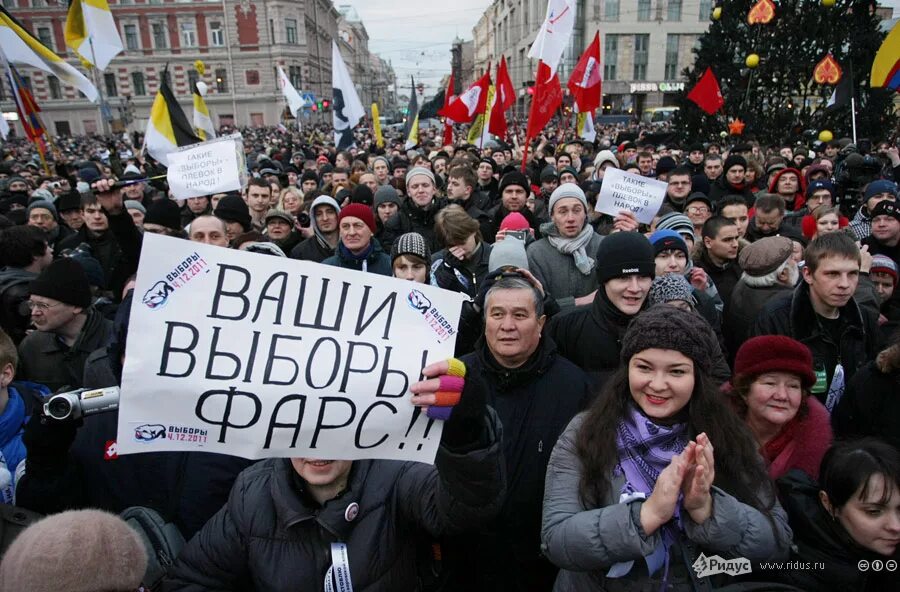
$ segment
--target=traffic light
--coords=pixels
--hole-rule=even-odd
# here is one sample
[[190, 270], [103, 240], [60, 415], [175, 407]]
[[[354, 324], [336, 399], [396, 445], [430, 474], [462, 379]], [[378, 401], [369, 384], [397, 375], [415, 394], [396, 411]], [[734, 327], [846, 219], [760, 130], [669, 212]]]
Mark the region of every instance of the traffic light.
[[331, 103], [327, 100], [323, 100], [322, 103], [322, 107], [325, 111], [326, 110], [329, 108], [330, 104]]
[[319, 103], [313, 103], [310, 108], [313, 112], [317, 112], [319, 109]]

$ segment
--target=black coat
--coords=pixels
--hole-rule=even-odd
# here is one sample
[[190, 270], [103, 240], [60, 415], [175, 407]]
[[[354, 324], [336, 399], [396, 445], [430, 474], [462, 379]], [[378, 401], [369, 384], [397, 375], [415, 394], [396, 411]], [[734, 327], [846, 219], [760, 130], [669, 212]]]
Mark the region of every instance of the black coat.
[[[501, 204], [492, 209], [489, 213], [491, 220], [487, 236], [483, 237], [485, 241], [491, 243], [495, 242], [497, 233], [503, 220], [510, 212]], [[540, 239], [540, 223], [528, 207], [518, 211], [528, 222], [530, 227], [535, 231], [535, 239]]]
[[757, 317], [768, 301], [778, 296], [792, 291], [793, 289], [782, 284], [762, 288], [750, 287], [744, 281], [739, 281], [732, 292], [730, 300], [725, 308], [723, 328], [729, 359], [733, 361], [739, 347], [752, 336], [752, 330]]
[[439, 251], [444, 245], [439, 243], [434, 227], [435, 223], [435, 217], [439, 210], [447, 205], [447, 201], [442, 198], [434, 198], [428, 209], [424, 209], [416, 205], [411, 198], [407, 198], [396, 213], [385, 222], [381, 242], [385, 251], [389, 253], [394, 241], [404, 234], [411, 232], [416, 232], [423, 236], [432, 253]]
[[327, 245], [323, 245], [315, 235], [302, 241], [290, 251], [289, 256], [293, 259], [312, 261], [319, 263], [335, 254], [335, 250]]
[[5, 267], [0, 270], [0, 327], [8, 334], [15, 344], [19, 344], [25, 337], [27, 329], [31, 326], [31, 317], [27, 302], [30, 297], [29, 284], [38, 274], [19, 268]]
[[76, 249], [83, 243], [90, 246], [92, 256], [97, 259], [103, 269], [106, 283], [103, 287], [114, 291], [119, 290], [124, 284], [128, 274], [124, 268], [124, 260], [121, 250], [112, 230], [106, 230], [98, 236], [88, 232], [85, 225], [78, 232], [59, 242], [56, 247], [57, 255], [66, 249]]
[[[330, 543], [346, 543], [353, 589], [362, 592], [402, 592], [418, 590], [417, 556], [420, 548], [428, 549], [427, 538], [471, 527], [494, 515], [504, 492], [499, 424], [493, 420], [488, 444], [464, 454], [440, 447], [435, 464], [383, 460], [354, 460], [346, 491], [321, 506], [306, 493], [288, 459], [267, 459], [239, 475], [227, 503], [184, 549], [163, 587], [167, 591], [233, 590], [266, 592], [322, 590], [323, 579], [331, 563]], [[359, 509], [355, 518], [347, 511], [353, 503]]]
[[479, 248], [472, 261], [464, 262], [456, 258], [445, 249], [439, 251], [432, 256], [431, 274], [434, 281], [439, 287], [453, 291], [463, 293], [472, 298], [478, 295], [483, 281], [489, 270], [489, 261], [492, 245], [481, 242]]
[[743, 273], [740, 266], [736, 260], [726, 263], [724, 267], [720, 267], [711, 260], [705, 248], [701, 247], [698, 256], [694, 258], [693, 262], [695, 266], [703, 269], [716, 287], [725, 305], [726, 310], [733, 290]]
[[[877, 315], [867, 307], [860, 307], [853, 297], [840, 311], [843, 327], [839, 344], [834, 343], [822, 325], [812, 306], [808, 283], [802, 282], [791, 292], [780, 295], [768, 301], [757, 318], [751, 335], [784, 335], [802, 342], [811, 350], [814, 368], [825, 370], [830, 387], [836, 365], [840, 359], [847, 381], [851, 380], [857, 370], [869, 360], [874, 359], [877, 349]], [[826, 402], [827, 388], [824, 393], [816, 393], [822, 403]]]
[[844, 394], [832, 415], [832, 421], [835, 437], [849, 439], [866, 436], [875, 436], [891, 444], [900, 451], [900, 370], [900, 347], [895, 346], [880, 356], [881, 368], [876, 361], [870, 362], [859, 370], [848, 384]]
[[462, 357], [469, 371], [483, 377], [488, 388], [487, 402], [496, 412], [504, 428], [503, 448], [506, 464], [508, 494], [497, 519], [480, 527], [477, 532], [446, 542], [448, 560], [452, 571], [461, 578], [451, 590], [509, 590], [550, 589], [557, 569], [540, 556], [540, 530], [546, 468], [554, 445], [570, 420], [590, 402], [592, 392], [587, 376], [570, 362], [557, 354], [555, 344], [545, 336], [535, 353], [520, 368], [508, 369], [500, 366], [491, 354], [484, 339], [478, 341], [475, 352]]

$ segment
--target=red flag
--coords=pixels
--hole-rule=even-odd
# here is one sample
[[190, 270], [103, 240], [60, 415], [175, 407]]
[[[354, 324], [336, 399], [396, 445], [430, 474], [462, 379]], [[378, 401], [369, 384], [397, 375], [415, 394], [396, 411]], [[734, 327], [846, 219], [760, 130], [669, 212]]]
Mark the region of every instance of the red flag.
[[487, 97], [491, 81], [488, 69], [482, 77], [454, 100], [451, 104], [441, 109], [438, 114], [442, 116], [447, 117], [458, 123], [468, 123], [474, 120], [476, 116], [484, 111], [486, 105]]
[[600, 69], [600, 45], [598, 32], [589, 46], [582, 55], [571, 74], [567, 86], [574, 98], [580, 112], [592, 112], [601, 106], [602, 83]]
[[495, 100], [491, 113], [488, 131], [498, 137], [505, 138], [507, 134], [507, 124], [505, 115], [505, 111], [511, 107], [515, 102], [515, 91], [508, 72], [505, 56], [503, 56], [497, 72], [497, 80], [495, 88]]
[[724, 106], [725, 102], [717, 79], [710, 67], [708, 67], [695, 86], [688, 94], [687, 98], [695, 103], [705, 112], [710, 115], [714, 113]]
[[[456, 98], [453, 94], [454, 86], [454, 76], [452, 70], [451, 72], [445, 94], [444, 103], [441, 110], [442, 111], [448, 108], [449, 106]], [[445, 146], [453, 144], [453, 130], [452, 126], [454, 121], [448, 117], [445, 116], [443, 140], [443, 145]]]
[[558, 73], [550, 77], [550, 67], [541, 60], [538, 65], [536, 80], [526, 133], [526, 138], [535, 138], [545, 127], [562, 103], [562, 91]]

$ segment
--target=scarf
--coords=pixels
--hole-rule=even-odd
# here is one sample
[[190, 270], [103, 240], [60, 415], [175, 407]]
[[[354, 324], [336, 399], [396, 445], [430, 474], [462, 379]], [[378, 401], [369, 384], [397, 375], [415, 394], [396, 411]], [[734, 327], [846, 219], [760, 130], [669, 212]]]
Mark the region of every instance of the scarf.
[[374, 242], [371, 240], [368, 246], [362, 253], [355, 254], [345, 247], [343, 243], [339, 241], [338, 248], [341, 258], [352, 261], [360, 262], [362, 271], [367, 271], [367, 260], [374, 250]]
[[594, 232], [593, 226], [586, 223], [579, 235], [573, 238], [565, 238], [560, 235], [558, 229], [553, 222], [549, 222], [542, 225], [541, 230], [542, 234], [547, 237], [551, 245], [563, 254], [571, 254], [574, 258], [576, 267], [584, 276], [590, 276], [595, 266], [595, 260], [587, 255], [586, 248], [592, 239]]

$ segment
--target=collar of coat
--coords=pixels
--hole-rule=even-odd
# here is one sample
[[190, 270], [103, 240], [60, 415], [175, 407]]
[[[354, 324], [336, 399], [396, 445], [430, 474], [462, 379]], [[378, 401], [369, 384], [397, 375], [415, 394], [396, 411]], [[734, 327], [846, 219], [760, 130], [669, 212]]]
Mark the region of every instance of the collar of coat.
[[550, 337], [543, 335], [540, 340], [537, 348], [525, 363], [516, 368], [507, 368], [499, 364], [489, 349], [486, 339], [482, 336], [476, 344], [475, 352], [485, 373], [487, 380], [501, 392], [507, 391], [538, 379], [550, 369], [555, 359], [556, 345]]
[[[790, 321], [790, 335], [801, 341], [805, 337], [820, 331], [820, 322], [812, 305], [809, 285], [802, 280], [794, 292], [791, 300]], [[855, 297], [851, 297], [847, 304], [839, 309], [839, 317], [843, 322], [845, 327], [851, 327], [865, 335], [865, 327], [861, 311]], [[798, 328], [803, 330], [802, 333], [797, 331]]]

